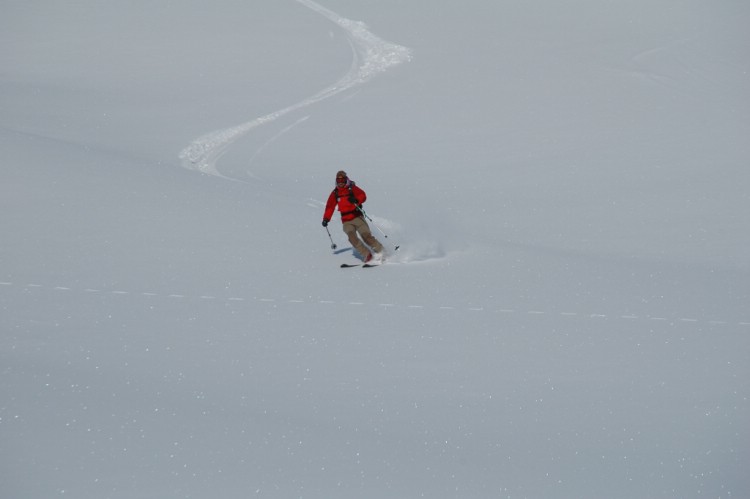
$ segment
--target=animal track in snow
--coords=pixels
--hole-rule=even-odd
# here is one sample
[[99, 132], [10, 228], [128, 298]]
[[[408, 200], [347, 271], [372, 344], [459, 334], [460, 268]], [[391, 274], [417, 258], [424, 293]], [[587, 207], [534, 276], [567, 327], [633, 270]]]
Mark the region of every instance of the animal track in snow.
[[681, 324], [702, 324], [712, 326], [737, 326], [750, 327], [750, 321], [733, 321], [716, 318], [682, 317], [672, 317], [647, 315], [586, 313], [571, 311], [554, 311], [535, 309], [504, 308], [501, 303], [494, 303], [490, 300], [482, 306], [475, 305], [448, 304], [432, 305], [417, 303], [394, 303], [326, 300], [310, 298], [283, 298], [271, 296], [260, 296], [252, 297], [228, 295], [224, 297], [212, 294], [162, 293], [121, 290], [107, 290], [92, 288], [77, 288], [59, 285], [44, 285], [35, 283], [19, 284], [5, 281], [0, 283], [0, 291], [21, 288], [21, 292], [34, 293], [47, 291], [59, 293], [75, 293], [107, 295], [122, 299], [139, 297], [148, 300], [158, 299], [177, 300], [191, 300], [201, 302], [223, 302], [229, 304], [270, 304], [275, 305], [286, 304], [295, 305], [306, 304], [320, 306], [374, 307], [384, 310], [394, 310], [401, 309], [413, 312], [440, 311], [447, 313], [479, 313], [533, 317], [549, 317], [556, 316], [561, 318], [605, 321], [609, 320], [662, 322], [675, 326]]

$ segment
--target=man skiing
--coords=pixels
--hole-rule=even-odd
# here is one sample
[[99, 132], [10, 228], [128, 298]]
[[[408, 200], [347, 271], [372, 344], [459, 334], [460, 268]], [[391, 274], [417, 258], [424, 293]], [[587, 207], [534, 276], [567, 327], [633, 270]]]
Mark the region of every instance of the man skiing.
[[329, 196], [326, 204], [322, 224], [325, 228], [331, 219], [334, 211], [337, 206], [341, 216], [344, 231], [347, 235], [349, 241], [365, 263], [369, 262], [374, 258], [371, 250], [378, 254], [378, 259], [382, 258], [383, 246], [372, 234], [368, 224], [364, 218], [360, 207], [366, 200], [366, 193], [352, 181], [348, 177], [345, 171], [339, 171], [336, 175], [336, 186]]

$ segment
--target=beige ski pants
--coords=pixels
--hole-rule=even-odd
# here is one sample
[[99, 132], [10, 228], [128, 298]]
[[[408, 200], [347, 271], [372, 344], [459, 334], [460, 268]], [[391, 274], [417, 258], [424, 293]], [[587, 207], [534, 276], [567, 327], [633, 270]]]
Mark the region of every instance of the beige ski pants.
[[354, 249], [364, 258], [370, 253], [368, 247], [380, 254], [383, 250], [383, 246], [372, 234], [367, 222], [361, 216], [343, 223], [343, 229]]

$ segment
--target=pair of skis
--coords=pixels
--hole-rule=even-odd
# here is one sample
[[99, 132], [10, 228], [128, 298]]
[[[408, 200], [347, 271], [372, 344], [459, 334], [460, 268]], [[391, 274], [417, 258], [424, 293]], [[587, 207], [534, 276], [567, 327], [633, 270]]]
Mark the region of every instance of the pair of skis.
[[373, 264], [369, 263], [366, 263], [362, 264], [358, 263], [354, 264], [342, 263], [339, 268], [352, 268], [356, 267], [369, 268], [377, 267], [381, 265], [380, 263]]

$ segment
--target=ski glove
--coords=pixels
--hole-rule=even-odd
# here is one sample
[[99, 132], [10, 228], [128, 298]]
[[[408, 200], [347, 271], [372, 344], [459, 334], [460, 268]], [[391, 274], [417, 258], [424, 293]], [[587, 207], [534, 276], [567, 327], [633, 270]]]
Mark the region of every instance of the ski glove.
[[329, 220], [327, 219], [323, 219], [322, 224], [323, 227], [327, 227], [327, 226], [329, 222]]
[[348, 199], [352, 204], [357, 205], [359, 204], [356, 198], [353, 194], [351, 194]]

